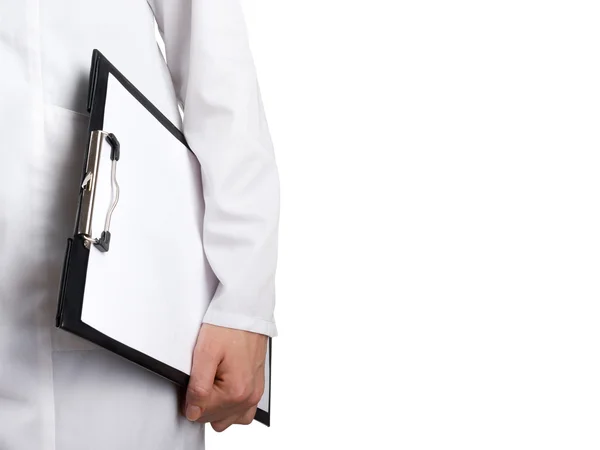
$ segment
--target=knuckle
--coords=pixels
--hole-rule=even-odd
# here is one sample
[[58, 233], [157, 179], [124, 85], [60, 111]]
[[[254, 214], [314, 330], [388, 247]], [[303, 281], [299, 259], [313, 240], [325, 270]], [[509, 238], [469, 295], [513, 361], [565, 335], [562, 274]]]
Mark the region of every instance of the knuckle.
[[253, 393], [250, 396], [248, 402], [251, 406], [257, 406], [260, 401], [262, 397], [263, 393], [261, 390], [257, 390], [255, 389]]
[[245, 404], [248, 400], [252, 393], [249, 388], [248, 385], [240, 383], [232, 387], [230, 399], [232, 403], [239, 404]]
[[247, 414], [243, 416], [240, 422], [243, 425], [250, 425], [253, 421], [254, 417], [254, 413], [250, 414]]

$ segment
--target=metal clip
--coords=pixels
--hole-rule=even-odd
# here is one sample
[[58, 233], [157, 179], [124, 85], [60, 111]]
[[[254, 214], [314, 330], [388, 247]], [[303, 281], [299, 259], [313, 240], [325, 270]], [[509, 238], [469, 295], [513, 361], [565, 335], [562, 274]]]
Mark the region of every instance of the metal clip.
[[[99, 251], [106, 252], [109, 250], [111, 237], [110, 230], [111, 219], [119, 200], [120, 190], [116, 175], [117, 162], [120, 160], [120, 144], [115, 135], [100, 130], [96, 130], [91, 132], [86, 170], [86, 173], [82, 182], [82, 192], [81, 207], [77, 232], [84, 240], [85, 246], [89, 249], [92, 243]], [[114, 197], [106, 217], [104, 229], [101, 234], [100, 238], [92, 238], [92, 230], [91, 230], [100, 160], [103, 143], [105, 138], [111, 147], [111, 182], [113, 187]]]

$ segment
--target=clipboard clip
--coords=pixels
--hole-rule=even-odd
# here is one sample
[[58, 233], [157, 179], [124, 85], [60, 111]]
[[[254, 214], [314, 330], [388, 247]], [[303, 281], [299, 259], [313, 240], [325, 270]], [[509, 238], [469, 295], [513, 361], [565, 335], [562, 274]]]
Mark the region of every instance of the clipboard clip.
[[[120, 143], [114, 134], [99, 130], [91, 131], [88, 155], [85, 172], [81, 187], [82, 191], [81, 200], [81, 206], [77, 234], [84, 239], [84, 245], [89, 249], [92, 244], [101, 252], [109, 252], [111, 238], [110, 227], [112, 216], [119, 201], [120, 191], [116, 176], [117, 164], [120, 158]], [[111, 149], [110, 160], [111, 158], [111, 182], [113, 190], [113, 198], [106, 216], [104, 228], [99, 238], [93, 238], [91, 229], [99, 170], [102, 148], [105, 141], [110, 145]]]

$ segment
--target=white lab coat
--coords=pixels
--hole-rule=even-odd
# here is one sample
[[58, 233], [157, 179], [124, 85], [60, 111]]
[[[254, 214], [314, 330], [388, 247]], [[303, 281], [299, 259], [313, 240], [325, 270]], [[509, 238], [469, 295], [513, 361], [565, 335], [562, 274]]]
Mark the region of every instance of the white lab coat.
[[[72, 234], [87, 131], [86, 95], [91, 52], [96, 47], [174, 122], [182, 127], [176, 101], [183, 103], [185, 115], [184, 133], [200, 161], [206, 202], [204, 241], [207, 258], [220, 283], [204, 322], [272, 335], [277, 334], [273, 316], [279, 197], [278, 175], [242, 16], [239, 0], [57, 0], [0, 0], [0, 450], [189, 450], [203, 449], [204, 427], [187, 421], [178, 414], [178, 392], [170, 383], [80, 339], [53, 327], [66, 239]], [[154, 14], [166, 42], [168, 67], [162, 58], [154, 38]]]

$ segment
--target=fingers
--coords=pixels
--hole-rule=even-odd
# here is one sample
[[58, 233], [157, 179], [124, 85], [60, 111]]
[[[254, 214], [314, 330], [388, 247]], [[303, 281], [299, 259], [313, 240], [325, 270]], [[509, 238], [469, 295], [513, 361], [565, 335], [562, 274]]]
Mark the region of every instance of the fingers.
[[218, 432], [222, 432], [234, 424], [244, 425], [248, 425], [252, 423], [256, 414], [257, 409], [256, 405], [246, 411], [240, 415], [234, 416], [230, 416], [223, 420], [211, 422], [211, 425], [214, 430]]
[[187, 389], [186, 398], [185, 414], [188, 420], [193, 421], [197, 421], [209, 405], [213, 391], [213, 387], [219, 362], [217, 356], [208, 351], [203, 346], [198, 345], [194, 353], [192, 370], [189, 384]]
[[235, 378], [229, 379], [222, 383], [218, 383], [214, 386], [209, 400], [206, 404], [203, 414], [199, 421], [203, 423], [226, 421], [230, 426], [239, 417], [259, 402], [262, 393], [258, 390], [262, 388], [256, 384], [252, 375], [244, 376], [236, 373]]
[[256, 415], [257, 410], [257, 406], [254, 407], [250, 409], [244, 414], [235, 422], [236, 424], [245, 425], [250, 425], [253, 421]]
[[[222, 432], [234, 424], [239, 424], [246, 425], [252, 423], [256, 414], [257, 406], [261, 399], [264, 391], [264, 377], [258, 375], [251, 384], [255, 387], [248, 392], [243, 389], [242, 378], [238, 380], [237, 393], [235, 388], [228, 391], [221, 391], [220, 386], [213, 390], [213, 396], [205, 412], [198, 422], [205, 423], [210, 423], [215, 431]], [[215, 405], [220, 404], [229, 406], [224, 409], [216, 409]]]
[[261, 399], [264, 392], [264, 377], [258, 375], [253, 383], [254, 387], [252, 391], [242, 403], [238, 403], [236, 408], [225, 414], [219, 416], [215, 415], [211, 417], [206, 417], [206, 422], [204, 423], [210, 422], [214, 430], [218, 432], [222, 432], [234, 424], [247, 425], [251, 424], [256, 414], [257, 406]]

